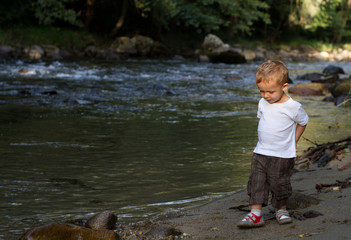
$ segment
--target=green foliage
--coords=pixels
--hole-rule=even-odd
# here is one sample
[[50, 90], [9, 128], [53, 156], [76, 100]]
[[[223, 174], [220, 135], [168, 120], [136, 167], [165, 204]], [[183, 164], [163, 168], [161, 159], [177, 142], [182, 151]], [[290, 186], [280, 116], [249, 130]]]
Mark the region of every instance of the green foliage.
[[174, 17], [172, 20], [179, 26], [189, 27], [196, 30], [199, 33], [207, 33], [229, 28], [233, 34], [239, 32], [250, 33], [252, 29], [251, 28], [254, 22], [260, 19], [268, 23], [270, 22], [268, 14], [264, 11], [270, 7], [264, 2], [257, 0], [239, 0], [235, 1], [229, 0], [198, 0], [194, 1], [186, 0], [178, 0], [174, 11]]
[[[350, 29], [346, 29], [346, 24], [351, 18], [351, 8], [350, 3], [346, 0], [306, 0], [300, 1], [296, 0], [297, 4], [294, 10], [290, 16], [290, 21], [293, 25], [297, 25], [306, 30], [313, 33], [320, 33], [330, 41], [339, 42], [343, 36], [345, 37], [349, 37], [349, 31]], [[321, 31], [322, 28], [325, 31]]]
[[336, 46], [332, 44], [321, 40], [304, 38], [302, 37], [297, 36], [291, 38], [287, 41], [284, 42], [293, 49], [297, 49], [301, 46], [305, 45], [306, 46], [310, 46], [318, 51], [326, 51], [331, 50], [335, 48], [341, 47], [343, 46]]
[[72, 9], [66, 7], [67, 2], [73, 2], [70, 0], [38, 0], [32, 4], [34, 12], [35, 17], [39, 20], [39, 23], [44, 25], [49, 26], [53, 25], [56, 21], [60, 20], [61, 21], [66, 22], [74, 26], [81, 27], [83, 26], [82, 22], [76, 18], [80, 15]]
[[191, 29], [195, 29], [198, 33], [204, 32], [208, 32], [215, 31], [219, 30], [220, 26], [224, 25], [228, 25], [228, 21], [222, 18], [218, 18], [215, 9], [206, 9], [206, 7], [202, 5], [197, 6], [198, 3], [184, 3], [183, 5], [177, 6], [176, 12], [176, 16], [175, 21], [176, 25], [181, 26], [190, 27]]
[[[0, 25], [1, 29], [20, 28], [25, 31], [25, 27], [46, 26], [50, 29], [54, 27], [73, 29], [80, 29], [85, 24], [84, 28], [91, 32], [107, 36], [114, 28], [119, 19], [124, 20], [118, 32], [119, 35], [131, 36], [137, 33], [160, 39], [164, 36], [176, 36], [183, 39], [187, 36], [193, 40], [197, 35], [201, 38], [208, 33], [215, 33], [228, 42], [236, 41], [240, 38], [246, 40], [250, 38], [271, 44], [283, 40], [288, 40], [292, 37], [299, 36], [328, 43], [351, 42], [351, 0], [90, 0], [91, 5], [87, 5], [87, 0], [12, 0], [0, 4]], [[0, 31], [0, 41], [6, 42], [9, 37], [5, 36]], [[56, 37], [61, 38], [51, 30], [47, 30]], [[29, 36], [26, 38], [34, 40], [35, 36]], [[319, 48], [325, 48], [318, 44]], [[16, 34], [11, 37], [16, 38]]]
[[150, 18], [152, 23], [156, 28], [161, 29], [161, 28], [168, 29], [172, 18], [175, 17], [176, 13], [176, 3], [172, 0], [152, 0], [154, 1], [146, 0], [135, 0], [135, 6], [139, 13], [142, 18]]
[[269, 7], [267, 4], [259, 0], [239, 0], [235, 1], [231, 0], [156, 0], [135, 0], [135, 6], [142, 18], [151, 18], [154, 25], [167, 29], [171, 26], [177, 26], [177, 28], [183, 28], [190, 31], [195, 31], [199, 33], [208, 33], [217, 31], [221, 29], [231, 29], [232, 33], [242, 32], [245, 33], [250, 33], [252, 30], [252, 26], [255, 21], [261, 20], [267, 23], [270, 23], [269, 16], [266, 11]]
[[152, 2], [147, 0], [136, 0], [135, 2], [135, 6], [140, 12], [142, 17], [147, 17], [150, 13], [152, 9], [151, 6]]
[[63, 29], [50, 27], [17, 27], [9, 29], [0, 31], [0, 43], [5, 44], [18, 44], [26, 46], [37, 44], [38, 45], [55, 45], [62, 48], [73, 49], [81, 49], [92, 43], [102, 44], [99, 39], [91, 34], [81, 31], [75, 31], [67, 29]]
[[313, 32], [318, 28], [326, 28], [332, 25], [334, 21], [338, 21], [337, 18], [336, 5], [339, 0], [316, 1], [309, 0], [305, 0], [300, 8], [300, 23], [302, 27]]

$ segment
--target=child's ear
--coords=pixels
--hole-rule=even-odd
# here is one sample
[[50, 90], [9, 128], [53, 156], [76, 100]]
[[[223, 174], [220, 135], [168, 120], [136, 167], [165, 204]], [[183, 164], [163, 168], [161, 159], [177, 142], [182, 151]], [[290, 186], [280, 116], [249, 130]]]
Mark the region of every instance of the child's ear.
[[283, 91], [285, 91], [289, 88], [289, 84], [288, 83], [284, 83], [282, 87]]

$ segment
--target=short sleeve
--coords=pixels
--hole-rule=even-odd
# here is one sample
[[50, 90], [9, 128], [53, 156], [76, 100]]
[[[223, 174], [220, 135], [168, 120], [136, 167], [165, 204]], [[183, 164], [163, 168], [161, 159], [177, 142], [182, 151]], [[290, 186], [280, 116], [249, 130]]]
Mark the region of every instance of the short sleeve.
[[303, 108], [302, 105], [300, 105], [297, 112], [295, 119], [295, 120], [298, 124], [302, 126], [306, 126], [308, 122], [309, 118], [306, 112]]

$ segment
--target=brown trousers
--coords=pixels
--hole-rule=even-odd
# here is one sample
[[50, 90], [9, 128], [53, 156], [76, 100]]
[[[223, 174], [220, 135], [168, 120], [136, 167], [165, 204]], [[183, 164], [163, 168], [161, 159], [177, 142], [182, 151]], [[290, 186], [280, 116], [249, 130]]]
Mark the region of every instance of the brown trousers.
[[250, 197], [249, 201], [250, 205], [261, 204], [266, 207], [268, 204], [269, 192], [272, 196], [271, 202], [272, 206], [279, 209], [283, 206], [286, 206], [288, 201], [289, 196], [292, 194], [292, 189], [290, 179], [292, 172], [295, 163], [294, 158], [282, 158], [262, 155], [254, 153], [251, 162], [251, 171], [248, 183], [247, 190]]

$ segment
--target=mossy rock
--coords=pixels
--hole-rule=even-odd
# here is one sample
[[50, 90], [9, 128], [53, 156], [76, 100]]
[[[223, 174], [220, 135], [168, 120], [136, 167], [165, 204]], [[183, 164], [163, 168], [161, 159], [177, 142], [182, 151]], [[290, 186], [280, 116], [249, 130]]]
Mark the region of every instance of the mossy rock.
[[346, 96], [349, 92], [351, 88], [351, 86], [350, 82], [344, 82], [339, 84], [338, 84], [334, 86], [331, 92], [334, 98], [345, 95]]
[[289, 93], [301, 96], [321, 96], [325, 94], [323, 93], [326, 89], [323, 84], [319, 83], [309, 83], [307, 84], [299, 84], [295, 86], [290, 87], [288, 91]]

